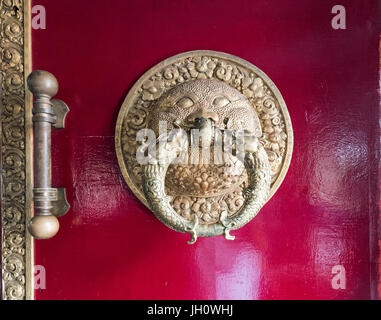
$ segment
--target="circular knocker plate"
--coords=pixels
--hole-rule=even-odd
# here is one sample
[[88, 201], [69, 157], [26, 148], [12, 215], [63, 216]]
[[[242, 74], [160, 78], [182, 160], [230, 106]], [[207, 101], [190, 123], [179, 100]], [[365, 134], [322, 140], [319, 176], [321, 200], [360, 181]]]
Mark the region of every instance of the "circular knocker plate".
[[120, 111], [116, 127], [116, 149], [119, 165], [126, 182], [138, 198], [155, 213], [156, 217], [169, 227], [177, 231], [190, 233], [192, 237], [190, 243], [194, 243], [198, 236], [214, 236], [224, 234], [227, 239], [235, 239], [228, 233], [243, 226], [253, 218], [276, 191], [283, 180], [290, 164], [293, 145], [293, 135], [291, 122], [284, 100], [273, 82], [259, 69], [245, 60], [223, 53], [203, 50], [183, 53], [165, 60], [147, 71], [135, 84], [129, 92]]

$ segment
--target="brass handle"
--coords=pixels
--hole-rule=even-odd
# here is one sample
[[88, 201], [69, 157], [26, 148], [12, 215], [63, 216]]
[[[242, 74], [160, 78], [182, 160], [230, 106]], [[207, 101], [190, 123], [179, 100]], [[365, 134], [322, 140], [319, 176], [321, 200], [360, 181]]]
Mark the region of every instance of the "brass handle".
[[[172, 229], [181, 232], [190, 233], [192, 239], [187, 243], [192, 244], [196, 242], [198, 236], [208, 237], [220, 235], [224, 234], [226, 239], [233, 241], [235, 237], [230, 235], [230, 230], [234, 230], [240, 228], [254, 218], [269, 198], [271, 180], [270, 167], [267, 154], [264, 148], [255, 137], [251, 137], [244, 142], [245, 156], [244, 163], [248, 173], [249, 185], [244, 192], [245, 196], [245, 202], [240, 210], [233, 217], [228, 217], [226, 212], [222, 213], [219, 223], [212, 225], [205, 225], [199, 224], [197, 215], [193, 215], [193, 221], [189, 221], [178, 215], [174, 209], [170, 205], [169, 198], [166, 194], [164, 185], [166, 172], [169, 165], [177, 156], [177, 152], [181, 150], [181, 145], [183, 145], [181, 133], [177, 137], [173, 138], [163, 149], [159, 150], [162, 156], [159, 160], [152, 159], [149, 164], [143, 165], [143, 190], [151, 209], [159, 220]], [[160, 149], [160, 143], [156, 144]]]
[[65, 119], [69, 109], [65, 103], [60, 100], [50, 100], [58, 91], [58, 83], [54, 75], [46, 71], [36, 70], [31, 73], [28, 77], [27, 82], [29, 90], [33, 93], [36, 98], [33, 105], [34, 145], [34, 186], [33, 193], [34, 207], [36, 211], [35, 215], [28, 224], [28, 229], [32, 236], [38, 239], [48, 239], [54, 236], [59, 230], [59, 224], [57, 216], [62, 216], [68, 211], [70, 207], [66, 200], [65, 189], [51, 188], [51, 133], [52, 127], [57, 129], [64, 128]]

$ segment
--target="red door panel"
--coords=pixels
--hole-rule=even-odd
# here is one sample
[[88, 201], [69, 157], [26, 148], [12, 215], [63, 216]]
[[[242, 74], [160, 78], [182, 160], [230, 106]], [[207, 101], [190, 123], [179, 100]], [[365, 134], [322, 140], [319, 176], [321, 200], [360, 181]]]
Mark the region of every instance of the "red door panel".
[[[369, 299], [376, 279], [373, 273], [374, 260], [372, 236], [375, 230], [374, 167], [377, 120], [377, 33], [376, 26], [377, 1], [340, 1], [347, 11], [347, 30], [334, 30], [331, 26], [333, 1], [272, 1], [212, 1], [192, 0], [173, 1], [73, 0], [59, 1], [35, 0], [33, 4], [44, 5], [47, 16], [46, 30], [34, 30], [32, 34], [33, 69], [46, 69], [57, 77], [60, 87], [57, 97], [65, 101], [71, 109], [65, 129], [53, 133], [53, 185], [66, 187], [71, 209], [60, 221], [60, 231], [53, 239], [35, 242], [35, 263], [46, 267], [46, 289], [36, 291], [36, 299]], [[199, 49], [206, 49], [230, 53], [249, 61], [267, 73], [281, 91], [289, 110], [294, 130], [294, 152], [289, 172], [279, 190], [250, 224], [235, 232], [236, 241], [227, 241], [222, 237], [200, 239], [194, 246], [186, 245], [187, 236], [170, 230], [162, 224], [137, 200], [124, 181], [115, 156], [114, 133], [117, 115], [129, 88], [149, 68], [164, 59], [181, 52]], [[342, 265], [346, 271], [346, 289], [335, 290], [332, 286], [332, 267]]]

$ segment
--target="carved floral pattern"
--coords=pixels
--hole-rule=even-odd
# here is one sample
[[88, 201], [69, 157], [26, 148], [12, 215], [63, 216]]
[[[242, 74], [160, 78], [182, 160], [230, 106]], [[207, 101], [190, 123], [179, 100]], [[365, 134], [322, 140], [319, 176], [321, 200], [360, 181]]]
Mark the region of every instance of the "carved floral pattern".
[[243, 205], [244, 199], [242, 191], [244, 188], [244, 184], [237, 189], [224, 195], [213, 197], [200, 197], [178, 196], [170, 196], [170, 203], [171, 205], [177, 213], [186, 219], [191, 220], [192, 215], [196, 214], [202, 224], [214, 224], [218, 222], [223, 211], [227, 211], [229, 216], [230, 216], [237, 212], [239, 208]]
[[2, 228], [2, 298], [6, 300], [17, 300], [25, 298], [26, 247], [25, 240], [26, 236], [25, 219], [25, 200], [26, 180], [25, 171], [26, 165], [25, 142], [25, 107], [24, 76], [24, 25], [23, 16], [24, 2], [20, 0], [0, 0], [0, 17], [1, 33], [0, 37], [2, 90], [1, 95], [1, 117], [2, 151], [2, 200], [1, 204]]

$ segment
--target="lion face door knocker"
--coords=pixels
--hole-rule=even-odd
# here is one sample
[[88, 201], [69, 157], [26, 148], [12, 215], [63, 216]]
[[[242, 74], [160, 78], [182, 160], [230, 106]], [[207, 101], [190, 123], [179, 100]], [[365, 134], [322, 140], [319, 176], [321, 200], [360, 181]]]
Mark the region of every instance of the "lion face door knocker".
[[290, 118], [284, 101], [279, 91], [268, 77], [256, 67], [237, 57], [223, 53], [203, 50], [179, 54], [160, 63], [144, 74], [129, 92], [120, 111], [116, 128], [116, 148], [119, 164], [125, 180], [138, 198], [151, 209], [159, 220], [174, 230], [191, 234], [190, 244], [195, 242], [198, 236], [212, 236], [223, 235], [230, 240], [235, 239], [229, 232], [243, 226], [252, 219], [275, 192], [284, 178], [290, 164], [293, 145], [293, 134]]

